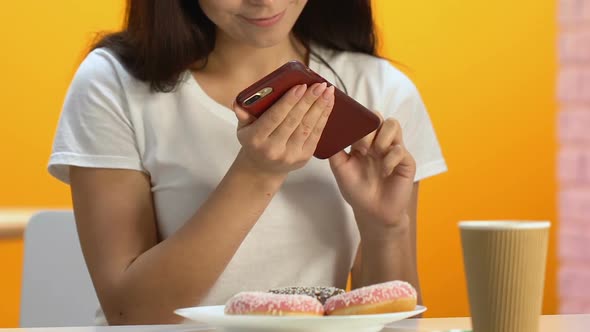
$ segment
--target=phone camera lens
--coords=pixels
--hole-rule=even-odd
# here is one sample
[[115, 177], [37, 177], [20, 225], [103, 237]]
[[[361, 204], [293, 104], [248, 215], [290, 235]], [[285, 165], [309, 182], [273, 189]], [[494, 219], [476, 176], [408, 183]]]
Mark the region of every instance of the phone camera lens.
[[246, 100], [244, 103], [245, 106], [248, 106], [254, 103], [260, 99], [262, 97], [258, 94], [256, 94]]

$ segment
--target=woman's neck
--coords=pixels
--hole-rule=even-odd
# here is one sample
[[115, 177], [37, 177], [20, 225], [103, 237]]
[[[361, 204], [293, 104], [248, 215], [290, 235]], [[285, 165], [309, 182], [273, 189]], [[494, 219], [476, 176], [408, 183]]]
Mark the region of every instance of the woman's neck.
[[264, 76], [288, 61], [293, 60], [298, 60], [302, 62], [307, 62], [307, 48], [293, 36], [288, 37], [282, 42], [276, 45], [265, 48], [258, 48], [243, 44], [238, 43], [219, 33], [216, 42], [215, 48], [208, 58], [205, 67], [198, 71], [209, 75], [238, 78], [245, 78], [260, 77]]

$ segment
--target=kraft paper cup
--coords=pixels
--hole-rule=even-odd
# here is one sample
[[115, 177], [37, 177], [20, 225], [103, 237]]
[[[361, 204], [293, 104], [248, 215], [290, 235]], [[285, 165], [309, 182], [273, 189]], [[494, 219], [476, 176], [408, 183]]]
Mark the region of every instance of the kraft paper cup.
[[473, 330], [475, 332], [538, 332], [542, 305], [550, 222], [514, 221], [464, 221], [459, 223]]

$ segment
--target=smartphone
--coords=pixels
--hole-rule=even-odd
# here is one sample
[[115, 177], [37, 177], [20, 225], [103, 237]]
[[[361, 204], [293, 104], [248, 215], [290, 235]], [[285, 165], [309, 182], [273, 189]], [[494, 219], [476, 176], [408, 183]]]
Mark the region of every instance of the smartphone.
[[[356, 142], [379, 127], [381, 123], [380, 117], [335, 87], [335, 104], [314, 153], [315, 158], [326, 159]], [[291, 88], [300, 84], [306, 84], [310, 86], [315, 83], [321, 83], [326, 82], [330, 87], [332, 84], [299, 61], [290, 61], [256, 82], [238, 94], [235, 102], [255, 117], [259, 117]]]

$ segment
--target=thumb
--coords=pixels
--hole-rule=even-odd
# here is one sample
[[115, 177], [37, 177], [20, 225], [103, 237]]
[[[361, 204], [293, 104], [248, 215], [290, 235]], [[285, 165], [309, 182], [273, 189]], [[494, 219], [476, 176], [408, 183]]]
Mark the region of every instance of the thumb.
[[242, 108], [234, 101], [233, 105], [232, 106], [234, 112], [238, 120], [239, 124], [238, 123], [238, 128], [241, 128], [250, 124], [255, 120], [257, 119]]
[[331, 157], [329, 159], [330, 165], [332, 169], [333, 170], [337, 169], [348, 161], [350, 157], [344, 150], [342, 150], [337, 153]]

